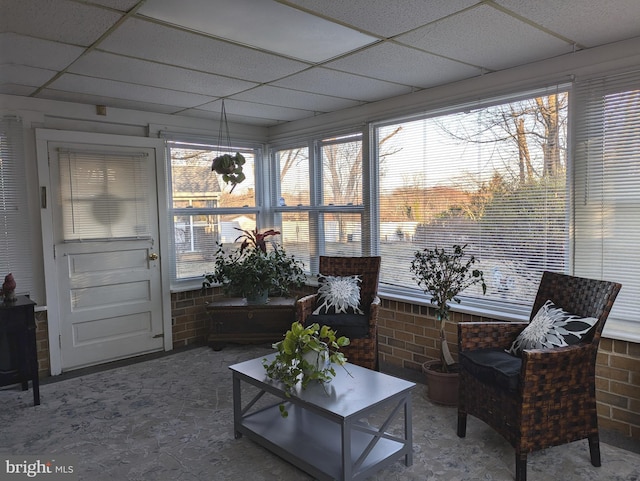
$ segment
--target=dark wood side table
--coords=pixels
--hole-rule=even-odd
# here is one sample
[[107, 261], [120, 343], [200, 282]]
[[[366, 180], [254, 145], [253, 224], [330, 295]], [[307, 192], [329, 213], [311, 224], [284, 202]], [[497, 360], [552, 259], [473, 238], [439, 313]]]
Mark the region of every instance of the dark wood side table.
[[18, 296], [16, 302], [0, 303], [0, 386], [15, 384], [21, 384], [23, 390], [28, 390], [28, 382], [32, 380], [34, 405], [40, 405], [38, 367], [36, 341], [36, 329], [34, 308], [36, 303], [25, 296]]
[[222, 300], [206, 303], [206, 309], [209, 316], [207, 328], [207, 343], [216, 350], [220, 350], [227, 342], [244, 343], [258, 343], [275, 342], [283, 339], [284, 335], [295, 320], [295, 298], [272, 297], [263, 305], [248, 305], [246, 299], [240, 298], [226, 298]]

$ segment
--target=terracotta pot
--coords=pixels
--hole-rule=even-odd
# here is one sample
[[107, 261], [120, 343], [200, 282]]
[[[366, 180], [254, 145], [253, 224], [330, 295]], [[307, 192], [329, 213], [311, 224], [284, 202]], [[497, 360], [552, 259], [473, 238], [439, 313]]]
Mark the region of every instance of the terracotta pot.
[[425, 375], [427, 387], [427, 396], [429, 400], [437, 404], [452, 406], [458, 405], [458, 391], [459, 377], [458, 372], [441, 372], [434, 368], [441, 363], [439, 360], [434, 360], [423, 363], [422, 370]]

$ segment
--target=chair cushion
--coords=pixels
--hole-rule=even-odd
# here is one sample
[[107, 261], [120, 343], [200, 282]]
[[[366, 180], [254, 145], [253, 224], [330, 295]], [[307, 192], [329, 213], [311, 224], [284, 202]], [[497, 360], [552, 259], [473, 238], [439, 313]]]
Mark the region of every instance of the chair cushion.
[[360, 289], [361, 277], [356, 275], [340, 277], [340, 276], [327, 276], [320, 274], [318, 278], [319, 283], [318, 296], [315, 310], [313, 312], [314, 315], [330, 314], [341, 314], [345, 313], [356, 314], [364, 314], [360, 307]]
[[521, 356], [523, 350], [561, 347], [579, 343], [589, 332], [598, 320], [592, 317], [583, 318], [567, 312], [560, 307], [555, 305], [552, 301], [548, 300], [539, 310], [526, 328], [516, 338], [508, 350], [510, 354]]
[[501, 349], [482, 349], [471, 351], [464, 351], [459, 353], [459, 360], [461, 367], [477, 379], [487, 384], [493, 385], [509, 391], [516, 391], [519, 385], [520, 373], [522, 362], [521, 358], [510, 354]]
[[322, 314], [320, 315], [312, 315], [308, 317], [310, 323], [317, 323], [321, 325], [327, 325], [336, 331], [338, 336], [345, 336], [351, 339], [364, 338], [368, 336], [369, 330], [369, 321], [367, 315], [357, 314]]

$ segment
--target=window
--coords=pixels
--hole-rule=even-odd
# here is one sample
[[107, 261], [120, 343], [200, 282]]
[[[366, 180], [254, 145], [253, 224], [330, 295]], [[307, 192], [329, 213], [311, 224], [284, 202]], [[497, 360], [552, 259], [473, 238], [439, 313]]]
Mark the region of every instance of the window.
[[30, 235], [29, 228], [23, 146], [23, 129], [22, 124], [18, 119], [10, 117], [0, 118], [0, 284], [8, 273], [12, 273], [17, 283], [16, 294], [30, 294], [34, 286], [32, 273]]
[[243, 170], [247, 178], [234, 188], [223, 181], [221, 176], [211, 171], [211, 165], [214, 158], [223, 153], [218, 147], [202, 143], [173, 141], [168, 142], [170, 169], [170, 203], [169, 207], [170, 225], [173, 232], [173, 254], [175, 255], [173, 280], [178, 281], [201, 278], [204, 273], [212, 270], [214, 255], [220, 242], [227, 248], [232, 248], [235, 240], [241, 233], [237, 229], [253, 230], [256, 226], [258, 210], [256, 199], [256, 167], [259, 157], [259, 148], [232, 147], [233, 152], [240, 152], [247, 158]]
[[566, 128], [568, 92], [556, 90], [522, 96], [515, 100], [487, 103], [374, 126], [379, 190], [379, 221], [378, 246], [382, 258], [381, 283], [390, 288], [417, 288], [409, 270], [414, 251], [428, 247], [449, 247], [455, 244], [468, 245], [467, 251], [478, 258], [487, 284], [487, 295], [483, 296], [479, 285], [465, 292], [465, 296], [487, 302], [493, 301], [529, 305], [543, 270], [566, 271], [568, 255], [568, 209], [566, 174]]
[[620, 282], [623, 287], [614, 305], [606, 333], [637, 341], [638, 312], [640, 308], [640, 252], [637, 247], [640, 243], [640, 118], [640, 72], [634, 72], [603, 78], [578, 80], [576, 84], [575, 103], [576, 110], [575, 119], [575, 274]]
[[319, 255], [330, 255], [353, 256], [362, 255], [363, 251], [363, 178], [362, 133], [322, 139], [311, 143], [311, 147], [279, 148], [274, 151], [275, 171], [277, 175], [274, 204], [278, 218], [276, 222], [282, 233], [282, 242], [285, 248], [305, 263], [307, 270], [316, 272], [315, 263]]

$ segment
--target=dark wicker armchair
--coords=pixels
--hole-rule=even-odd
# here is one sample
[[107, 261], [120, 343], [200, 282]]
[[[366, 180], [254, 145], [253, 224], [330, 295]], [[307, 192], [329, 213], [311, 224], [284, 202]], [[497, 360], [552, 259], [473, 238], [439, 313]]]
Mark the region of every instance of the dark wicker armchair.
[[[341, 349], [347, 358], [349, 362], [374, 370], [378, 370], [378, 355], [377, 322], [380, 300], [377, 295], [381, 258], [377, 256], [371, 257], [338, 257], [320, 256], [319, 261], [319, 274], [331, 276], [348, 276], [357, 275], [361, 276], [360, 295], [360, 305], [364, 313], [364, 328], [362, 337], [355, 337], [348, 335], [351, 344]], [[311, 322], [316, 322], [312, 313], [316, 305], [318, 294], [313, 294], [302, 298], [297, 303], [297, 320], [305, 325]], [[339, 328], [341, 314], [335, 314], [333, 320], [324, 316], [318, 323], [336, 327], [339, 335], [347, 335]]]
[[458, 324], [461, 373], [460, 374], [457, 436], [465, 437], [467, 415], [471, 414], [488, 424], [504, 437], [515, 449], [515, 480], [526, 481], [527, 453], [587, 438], [593, 466], [601, 466], [595, 392], [595, 367], [597, 350], [603, 327], [621, 287], [616, 283], [545, 272], [542, 277], [532, 310], [530, 321], [547, 300], [578, 316], [596, 318], [597, 322], [580, 343], [558, 348], [524, 350], [521, 357], [516, 358], [519, 364], [497, 371], [495, 366], [478, 366], [469, 360], [478, 360], [482, 355], [516, 357], [504, 352], [528, 323], [512, 322], [465, 322]]

